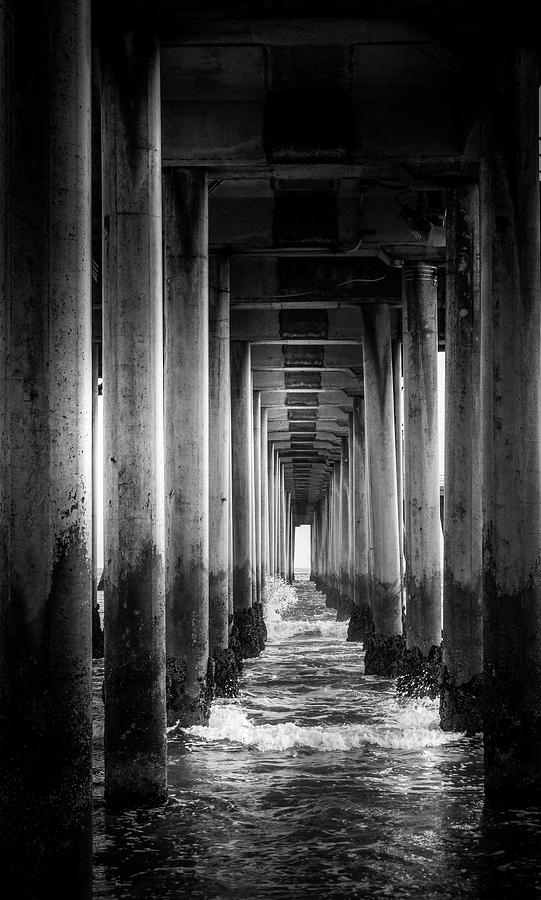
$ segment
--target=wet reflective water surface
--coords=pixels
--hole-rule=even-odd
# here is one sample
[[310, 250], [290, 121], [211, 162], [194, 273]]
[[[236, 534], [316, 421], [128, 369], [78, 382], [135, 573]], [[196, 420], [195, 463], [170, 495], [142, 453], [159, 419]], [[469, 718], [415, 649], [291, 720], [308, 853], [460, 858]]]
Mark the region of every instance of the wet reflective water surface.
[[209, 727], [171, 733], [169, 747], [169, 801], [165, 807], [132, 813], [109, 813], [103, 805], [103, 763], [99, 712], [100, 670], [96, 671], [95, 826], [94, 892], [95, 898], [325, 898], [358, 897], [512, 898], [541, 897], [541, 811], [486, 811], [483, 804], [481, 740], [440, 732], [436, 702], [418, 703], [396, 697], [393, 682], [364, 676], [361, 645], [346, 643], [346, 623], [337, 623], [312, 584], [298, 581], [296, 601], [279, 610], [268, 610], [269, 644], [259, 659], [246, 662], [239, 699], [215, 702]]

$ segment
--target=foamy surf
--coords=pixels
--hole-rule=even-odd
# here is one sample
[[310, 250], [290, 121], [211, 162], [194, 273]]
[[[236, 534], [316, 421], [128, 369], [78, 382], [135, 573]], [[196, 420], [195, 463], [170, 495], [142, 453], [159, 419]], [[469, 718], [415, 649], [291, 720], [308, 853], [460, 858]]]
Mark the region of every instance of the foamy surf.
[[276, 618], [266, 621], [269, 641], [273, 642], [287, 639], [293, 636], [303, 635], [305, 637], [336, 637], [337, 640], [345, 640], [347, 632], [347, 623], [331, 621], [288, 620], [277, 616]]
[[279, 724], [256, 725], [239, 705], [230, 704], [213, 706], [208, 726], [194, 726], [184, 730], [186, 734], [211, 742], [231, 742], [254, 748], [261, 752], [280, 751], [297, 748], [323, 752], [334, 751], [349, 751], [367, 746], [374, 746], [396, 750], [412, 750], [443, 746], [459, 739], [464, 735], [440, 731], [436, 711], [424, 705], [403, 710], [392, 727], [384, 727], [348, 724], [337, 726], [300, 726], [290, 722]]

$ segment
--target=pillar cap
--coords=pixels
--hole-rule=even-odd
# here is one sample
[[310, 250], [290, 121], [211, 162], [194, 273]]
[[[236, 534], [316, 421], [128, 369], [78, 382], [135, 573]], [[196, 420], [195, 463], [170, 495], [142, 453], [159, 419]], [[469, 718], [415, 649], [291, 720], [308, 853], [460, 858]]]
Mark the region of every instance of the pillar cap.
[[422, 262], [406, 262], [403, 267], [403, 277], [404, 281], [429, 281], [433, 284], [437, 284], [437, 266], [435, 265]]

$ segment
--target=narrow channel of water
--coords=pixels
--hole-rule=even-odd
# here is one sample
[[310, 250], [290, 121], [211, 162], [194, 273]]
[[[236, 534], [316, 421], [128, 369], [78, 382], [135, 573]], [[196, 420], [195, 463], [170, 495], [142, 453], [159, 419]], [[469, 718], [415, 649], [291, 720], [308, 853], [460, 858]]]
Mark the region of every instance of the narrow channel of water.
[[131, 813], [108, 813], [103, 804], [103, 766], [100, 710], [101, 670], [96, 667], [95, 828], [94, 897], [99, 898], [287, 898], [411, 897], [458, 898], [541, 898], [541, 811], [484, 812], [481, 740], [446, 734], [439, 729], [437, 702], [417, 703], [397, 698], [393, 682], [364, 676], [360, 644], [346, 644], [346, 623], [337, 623], [311, 582], [296, 582], [297, 601], [268, 613], [269, 643], [259, 659], [246, 662], [239, 699], [214, 703], [210, 726], [172, 733], [169, 744], [169, 803], [162, 808]]

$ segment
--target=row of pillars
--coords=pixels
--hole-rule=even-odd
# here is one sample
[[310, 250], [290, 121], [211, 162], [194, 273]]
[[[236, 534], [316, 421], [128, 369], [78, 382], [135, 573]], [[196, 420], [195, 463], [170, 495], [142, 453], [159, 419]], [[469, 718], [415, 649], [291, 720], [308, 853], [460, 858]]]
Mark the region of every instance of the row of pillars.
[[[440, 497], [437, 401], [437, 267], [417, 262], [403, 267], [404, 296], [402, 342], [392, 339], [389, 307], [384, 304], [368, 304], [362, 307], [364, 394], [354, 398], [348, 437], [344, 437], [341, 459], [334, 465], [329, 487], [313, 520], [312, 571], [326, 591], [329, 603], [345, 615], [353, 612], [350, 635], [366, 643], [365, 672], [394, 678], [403, 670], [405, 644], [423, 660], [441, 643]], [[404, 571], [406, 576], [407, 604], [406, 626], [403, 630], [403, 596]], [[404, 372], [404, 430], [402, 426], [402, 367]], [[404, 630], [408, 641], [398, 640]]]
[[[292, 506], [278, 452], [267, 442], [267, 416], [252, 389], [249, 342], [229, 343], [229, 264], [208, 256], [208, 183], [204, 170], [164, 170], [160, 158], [160, 57], [157, 39], [142, 31], [111, 31], [104, 40], [100, 65], [102, 114], [103, 332], [102, 342], [104, 417], [105, 797], [111, 805], [155, 804], [166, 799], [166, 725], [204, 722], [219, 681], [224, 693], [233, 693], [242, 659], [260, 652], [264, 639], [261, 605], [266, 574], [291, 577], [294, 547]], [[3, 879], [19, 874], [19, 896], [42, 896], [61, 878], [70, 896], [89, 897], [92, 851], [92, 597], [96, 594], [94, 469], [96, 475], [97, 354], [92, 345], [90, 3], [86, 0], [0, 4], [0, 193], [1, 314], [0, 329], [1, 550], [0, 639], [0, 800]]]
[[[427, 678], [440, 694], [442, 728], [484, 732], [486, 797], [495, 801], [539, 798], [541, 791], [541, 682], [540, 309], [540, 247], [538, 145], [538, 63], [535, 53], [505, 49], [487, 90], [481, 122], [480, 184], [449, 187], [447, 209], [445, 483], [442, 555], [441, 550], [437, 417], [437, 296], [435, 267], [420, 262], [403, 266], [403, 350], [392, 343], [386, 307], [363, 307], [364, 396], [355, 398], [349, 439], [313, 521], [312, 572], [334, 605], [354, 603], [352, 622], [367, 645], [366, 672], [403, 676], [398, 682], [419, 689]], [[398, 397], [403, 357], [403, 441]]]

